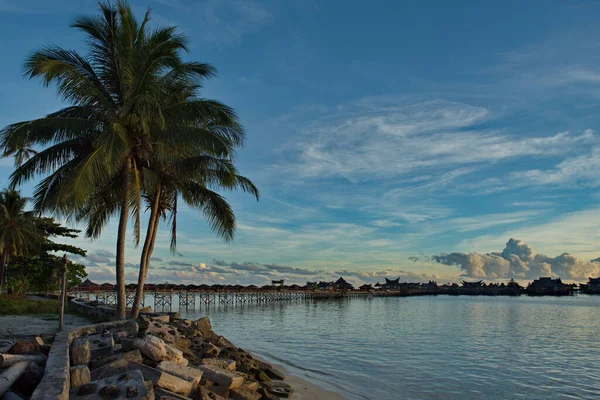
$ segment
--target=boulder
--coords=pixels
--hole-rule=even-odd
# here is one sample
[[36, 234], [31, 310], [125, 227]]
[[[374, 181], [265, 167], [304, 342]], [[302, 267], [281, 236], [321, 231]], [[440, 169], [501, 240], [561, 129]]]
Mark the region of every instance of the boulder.
[[276, 380], [271, 381], [263, 383], [263, 388], [267, 390], [270, 393], [274, 395], [279, 397], [288, 398], [292, 393], [292, 387], [285, 382]]
[[192, 349], [198, 356], [203, 357], [217, 357], [220, 353], [220, 348], [209, 342], [204, 340], [200, 337], [197, 336], [192, 339]]
[[207, 386], [207, 388], [210, 392], [228, 399], [230, 394], [230, 390], [229, 388], [224, 386], [213, 385], [211, 386]]
[[124, 373], [127, 370], [130, 360], [126, 358], [118, 358], [97, 368], [91, 370], [91, 379], [96, 380], [105, 379], [105, 378]]
[[183, 366], [179, 364], [168, 361], [162, 361], [157, 365], [157, 369], [171, 374], [192, 383], [192, 387], [195, 388], [199, 384], [202, 377], [203, 372], [199, 369], [187, 366]]
[[242, 386], [242, 388], [243, 388], [254, 391], [258, 390], [260, 386], [258, 382], [253, 380], [248, 380], [247, 382], [246, 380]]
[[70, 368], [70, 384], [71, 388], [77, 387], [89, 383], [91, 379], [90, 371], [87, 366], [83, 365], [78, 365], [80, 366], [75, 366]]
[[73, 366], [80, 365], [89, 365], [91, 358], [91, 350], [90, 343], [86, 337], [74, 339], [71, 348], [71, 361]]
[[130, 361], [128, 367], [131, 370], [138, 370], [142, 372], [144, 379], [152, 381], [155, 387], [159, 387], [182, 395], [187, 396], [193, 391], [192, 382], [187, 381], [171, 374], [165, 372], [134, 361]]
[[40, 345], [36, 343], [29, 342], [21, 340], [18, 340], [15, 344], [11, 346], [7, 353], [14, 355], [34, 355], [38, 353]]
[[221, 396], [216, 394], [208, 389], [210, 387], [206, 387], [202, 386], [204, 387], [200, 387], [199, 398], [201, 400], [227, 400], [227, 399]]
[[92, 361], [92, 369], [96, 369], [101, 367], [105, 365], [119, 360], [134, 361], [142, 362], [142, 357], [139, 349], [135, 349], [124, 353], [118, 353], [108, 357], [98, 360]]
[[250, 390], [246, 388], [240, 387], [241, 388], [237, 388], [231, 389], [230, 393], [229, 398], [233, 400], [261, 400], [262, 395], [256, 392], [257, 391]]
[[229, 348], [236, 349], [236, 346], [223, 336], [220, 336], [216, 339], [215, 344], [217, 346], [223, 348]]
[[167, 344], [161, 339], [154, 336], [148, 335], [143, 338], [139, 338], [134, 341], [133, 346], [137, 348], [146, 356], [156, 362], [165, 361], [171, 361], [183, 365], [187, 365], [188, 361], [183, 356], [182, 351]]
[[155, 399], [158, 400], [190, 400], [190, 398], [172, 392], [158, 387], [154, 389]]
[[203, 337], [207, 339], [210, 338], [216, 338], [217, 336], [212, 329], [212, 326], [210, 321], [208, 317], [204, 317], [198, 320], [197, 320], [192, 323], [192, 327], [196, 330], [200, 332]]
[[90, 345], [91, 359], [99, 359], [111, 355], [113, 351], [114, 345], [114, 340], [112, 335], [109, 331], [107, 334], [103, 334], [91, 335], [87, 338]]
[[200, 361], [201, 365], [209, 365], [216, 366], [220, 368], [226, 369], [230, 371], [235, 371], [236, 367], [236, 361], [232, 360], [217, 358], [204, 358]]
[[198, 367], [198, 368], [202, 370], [206, 379], [216, 383], [217, 385], [224, 386], [231, 388], [240, 387], [244, 381], [243, 377], [240, 376], [233, 373], [228, 370], [208, 365], [203, 365]]
[[73, 400], [119, 399], [140, 400], [150, 400], [154, 399], [154, 394], [146, 385], [141, 372], [136, 370], [105, 378], [101, 380], [91, 382], [70, 390], [69, 399]]

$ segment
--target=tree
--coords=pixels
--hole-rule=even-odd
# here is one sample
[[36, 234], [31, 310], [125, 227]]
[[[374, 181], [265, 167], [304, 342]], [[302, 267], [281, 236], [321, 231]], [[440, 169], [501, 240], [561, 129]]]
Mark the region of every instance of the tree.
[[[28, 78], [40, 78], [46, 86], [56, 84], [59, 93], [69, 106], [40, 119], [9, 125], [0, 132], [0, 145], [5, 155], [30, 156], [11, 176], [11, 185], [16, 186], [39, 175], [46, 176], [34, 189], [35, 209], [69, 217], [80, 214], [94, 196], [107, 193], [106, 188], [111, 187], [111, 195], [119, 202], [115, 209], [97, 211], [106, 219], [118, 214], [119, 221], [116, 248], [117, 307], [120, 318], [125, 318], [126, 307], [124, 274], [126, 233], [129, 216], [133, 214], [135, 244], [140, 242], [140, 207], [147, 167], [153, 163], [169, 164], [174, 156], [190, 149], [213, 149], [215, 153], [228, 154], [233, 146], [242, 145], [243, 131], [233, 110], [217, 101], [201, 99], [181, 103], [165, 102], [164, 98], [171, 95], [178, 82], [197, 83], [214, 74], [214, 68], [208, 64], [183, 61], [182, 56], [187, 50], [186, 38], [173, 27], [148, 29], [149, 11], [140, 23], [127, 3], [120, 1], [115, 5], [100, 3], [100, 15], [78, 17], [73, 25], [87, 36], [90, 50], [87, 56], [55, 46], [49, 46], [33, 54], [25, 63]], [[209, 118], [218, 129], [207, 131], [204, 125]], [[24, 152], [37, 146], [44, 148], [37, 153]]]
[[21, 197], [20, 193], [14, 190], [4, 189], [0, 194], [0, 294], [2, 291], [2, 287], [5, 277], [5, 269], [11, 257], [26, 256], [40, 249], [42, 238], [36, 222], [37, 220], [33, 213], [25, 210], [28, 200], [27, 198]]

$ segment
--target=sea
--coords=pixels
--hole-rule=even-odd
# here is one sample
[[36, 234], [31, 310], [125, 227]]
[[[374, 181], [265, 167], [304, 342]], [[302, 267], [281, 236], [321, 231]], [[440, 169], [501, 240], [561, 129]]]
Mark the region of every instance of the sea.
[[449, 296], [433, 296], [281, 302], [254, 305], [204, 306], [197, 309], [178, 310], [188, 319], [209, 316], [216, 332], [227, 337], [238, 346], [283, 366], [291, 373], [327, 389], [339, 392], [349, 399], [583, 399], [600, 399], [600, 297], [581, 295], [565, 297], [521, 297]]

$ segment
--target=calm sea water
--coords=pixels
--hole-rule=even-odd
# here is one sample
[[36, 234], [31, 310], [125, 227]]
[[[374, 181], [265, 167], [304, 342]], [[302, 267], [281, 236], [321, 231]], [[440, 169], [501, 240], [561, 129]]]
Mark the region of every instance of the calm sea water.
[[562, 298], [437, 296], [423, 297], [362, 299], [310, 302], [276, 303], [261, 305], [214, 307], [181, 313], [192, 319], [209, 314], [216, 332], [226, 336], [236, 344], [285, 366], [294, 374], [341, 393], [351, 399], [600, 399], [600, 297], [580, 296]]

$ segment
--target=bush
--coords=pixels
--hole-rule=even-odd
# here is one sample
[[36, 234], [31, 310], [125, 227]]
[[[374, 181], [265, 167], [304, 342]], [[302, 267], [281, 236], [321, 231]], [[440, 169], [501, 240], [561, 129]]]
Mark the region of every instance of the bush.
[[54, 313], [58, 314], [59, 303], [58, 300], [46, 300], [36, 301], [23, 298], [12, 298], [5, 296], [0, 296], [0, 315], [13, 314], [49, 314]]

